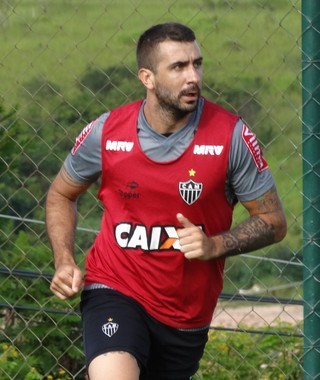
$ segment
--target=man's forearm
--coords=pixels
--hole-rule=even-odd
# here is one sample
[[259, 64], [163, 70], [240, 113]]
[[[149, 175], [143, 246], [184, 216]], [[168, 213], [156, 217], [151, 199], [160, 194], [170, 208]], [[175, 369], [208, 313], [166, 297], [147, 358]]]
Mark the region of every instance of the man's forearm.
[[287, 229], [286, 217], [283, 211], [282, 206], [274, 186], [271, 189], [255, 200], [242, 203], [248, 211], [251, 216], [232, 229], [223, 233], [215, 238], [213, 243], [215, 244], [218, 252], [216, 257], [231, 256], [243, 253], [254, 251], [280, 241], [285, 237]]
[[275, 228], [273, 224], [268, 223], [258, 216], [254, 216], [244, 221], [234, 228], [226, 232], [221, 235], [223, 247], [226, 256], [231, 256], [243, 253], [254, 251], [269, 245], [275, 243]]
[[58, 194], [49, 191], [47, 199], [46, 210], [46, 224], [48, 236], [53, 250], [56, 268], [62, 262], [74, 261], [74, 241], [77, 218], [77, 212], [76, 201], [72, 201]]

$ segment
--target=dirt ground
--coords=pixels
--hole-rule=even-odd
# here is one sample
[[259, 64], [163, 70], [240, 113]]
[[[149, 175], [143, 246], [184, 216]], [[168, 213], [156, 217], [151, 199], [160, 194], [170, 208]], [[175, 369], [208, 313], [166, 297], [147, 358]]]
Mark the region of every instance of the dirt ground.
[[218, 304], [213, 317], [212, 327], [239, 328], [239, 324], [244, 325], [247, 327], [262, 327], [275, 326], [279, 325], [279, 322], [285, 322], [293, 325], [302, 320], [303, 318], [303, 307], [298, 305], [281, 305], [267, 304], [261, 305], [232, 307], [224, 302], [218, 303]]

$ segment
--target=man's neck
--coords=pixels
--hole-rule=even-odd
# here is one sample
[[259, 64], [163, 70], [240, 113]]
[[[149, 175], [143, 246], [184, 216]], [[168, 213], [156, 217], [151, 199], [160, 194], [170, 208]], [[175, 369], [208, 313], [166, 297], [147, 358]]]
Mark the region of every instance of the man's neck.
[[186, 125], [191, 116], [191, 112], [182, 117], [178, 119], [168, 112], [166, 112], [157, 104], [153, 105], [151, 101], [146, 101], [144, 106], [144, 110], [143, 110], [145, 118], [151, 128], [157, 132], [161, 134], [166, 135], [171, 134], [177, 131]]

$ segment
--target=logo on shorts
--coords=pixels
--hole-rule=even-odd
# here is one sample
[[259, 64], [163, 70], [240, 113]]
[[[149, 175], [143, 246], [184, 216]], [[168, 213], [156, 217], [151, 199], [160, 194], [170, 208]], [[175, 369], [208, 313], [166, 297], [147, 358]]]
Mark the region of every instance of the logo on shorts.
[[112, 318], [108, 318], [108, 322], [107, 323], [102, 325], [102, 329], [103, 333], [109, 337], [111, 337], [118, 331], [119, 325], [120, 324], [115, 323]]

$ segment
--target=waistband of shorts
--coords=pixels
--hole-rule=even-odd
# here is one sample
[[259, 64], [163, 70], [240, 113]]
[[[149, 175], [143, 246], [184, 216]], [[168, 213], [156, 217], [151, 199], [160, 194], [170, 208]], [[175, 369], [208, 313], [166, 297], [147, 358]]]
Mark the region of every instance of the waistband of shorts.
[[91, 283], [93, 284], [85, 285], [83, 289], [83, 290], [87, 290], [102, 289], [108, 289], [115, 290], [115, 289], [104, 284], [98, 283]]

